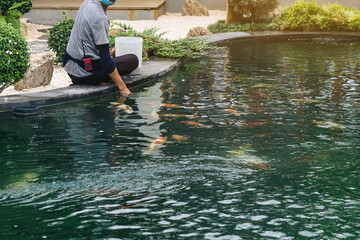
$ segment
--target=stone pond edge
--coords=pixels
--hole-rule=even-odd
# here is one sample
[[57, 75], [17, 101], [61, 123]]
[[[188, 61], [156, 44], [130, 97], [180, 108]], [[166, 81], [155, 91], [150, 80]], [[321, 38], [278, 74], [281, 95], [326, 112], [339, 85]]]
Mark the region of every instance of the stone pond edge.
[[[3, 96], [0, 97], [0, 111], [11, 111], [14, 107], [23, 106], [45, 106], [85, 99], [116, 92], [117, 88], [115, 84], [112, 84], [107, 86], [96, 86], [72, 85], [68, 87], [55, 89], [41, 92], [36, 92], [24, 94]], [[302, 36], [315, 37], [319, 36], [323, 37], [330, 36], [351, 37], [360, 38], [360, 33], [336, 32], [338, 33], [326, 32], [276, 32], [253, 32], [252, 33], [238, 32], [221, 33], [209, 35], [201, 36], [199, 38], [207, 39], [207, 44], [212, 45], [236, 39], [245, 39], [252, 38], [265, 39], [277, 37], [291, 37]], [[169, 59], [155, 58], [154, 60], [143, 62], [143, 72], [141, 76], [123, 76], [123, 80], [130, 89], [165, 75], [172, 71], [183, 62], [182, 59]]]

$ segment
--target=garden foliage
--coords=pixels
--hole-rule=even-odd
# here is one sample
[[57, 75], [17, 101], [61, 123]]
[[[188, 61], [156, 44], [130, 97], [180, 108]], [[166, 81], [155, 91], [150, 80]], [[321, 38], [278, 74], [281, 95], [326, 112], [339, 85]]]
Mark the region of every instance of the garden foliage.
[[238, 23], [226, 24], [224, 20], [219, 20], [219, 21], [215, 23], [208, 26], [208, 29], [213, 33], [233, 32], [237, 32], [241, 31], [245, 32], [258, 31], [263, 31], [268, 30], [268, 24], [264, 23], [254, 23], [256, 24], [250, 23]]
[[0, 24], [0, 88], [0, 93], [6, 88], [14, 84], [22, 79], [27, 70], [29, 66], [29, 59], [30, 55], [28, 47], [24, 37], [17, 30], [10, 26]]
[[243, 15], [244, 19], [249, 18], [251, 19], [251, 23], [257, 23], [262, 21], [265, 19], [269, 18], [270, 13], [273, 12], [278, 5], [278, 1], [276, 0], [228, 0], [229, 5], [233, 7], [235, 12], [237, 12]]
[[72, 28], [74, 24], [74, 20], [65, 16], [65, 13], [63, 13], [64, 16], [64, 20], [54, 25], [49, 31], [49, 37], [47, 42], [51, 50], [55, 52], [56, 53], [55, 64], [62, 63], [64, 54], [65, 54], [67, 44], [69, 40]]
[[115, 47], [115, 38], [119, 36], [126, 36], [139, 37], [143, 38], [143, 60], [147, 59], [151, 56], [158, 56], [172, 58], [179, 58], [184, 57], [195, 58], [206, 53], [206, 50], [215, 48], [207, 45], [204, 39], [191, 38], [187, 38], [176, 40], [170, 40], [163, 38], [164, 33], [157, 33], [159, 29], [154, 28], [150, 29], [147, 29], [142, 32], [141, 33], [133, 30], [131, 30], [126, 33], [121, 33], [115, 36], [111, 36], [110, 47]]
[[281, 11], [279, 15], [275, 16], [270, 24], [264, 23], [237, 23], [227, 24], [223, 21], [220, 21], [207, 27], [214, 33], [244, 31], [262, 31], [269, 30], [292, 31], [324, 31], [329, 32], [352, 31], [360, 31], [360, 9], [349, 7], [345, 7], [337, 3], [324, 5], [319, 5], [314, 1], [306, 2], [303, 0], [297, 0], [294, 4]]
[[26, 0], [16, 1], [13, 0], [9, 1], [4, 0], [0, 0], [0, 24], [11, 25], [16, 29], [20, 30], [20, 23], [19, 18], [25, 13], [29, 11], [32, 5], [30, 0]]
[[270, 27], [278, 30], [295, 31], [360, 31], [360, 12], [357, 8], [345, 7], [337, 3], [324, 5], [318, 5], [314, 0], [310, 2], [304, 2], [304, 0], [297, 0], [293, 5], [286, 8], [276, 17], [274, 19], [270, 26]]
[[32, 6], [32, 4], [31, 0], [0, 0], [0, 11], [2, 14], [3, 15], [7, 15], [11, 12], [11, 8], [15, 5], [19, 5], [20, 6], [16, 9], [22, 14], [24, 14], [30, 11]]

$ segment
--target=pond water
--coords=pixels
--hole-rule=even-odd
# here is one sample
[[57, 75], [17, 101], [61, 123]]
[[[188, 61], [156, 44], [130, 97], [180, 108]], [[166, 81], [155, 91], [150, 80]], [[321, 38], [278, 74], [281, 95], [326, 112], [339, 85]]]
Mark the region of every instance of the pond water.
[[36, 116], [20, 118], [8, 113], [0, 113], [0, 239], [227, 239], [360, 239], [360, 87], [359, 83], [360, 41], [325, 38], [318, 39], [233, 41], [197, 60], [188, 60], [176, 71], [164, 78], [137, 89], [124, 103], [132, 109], [114, 105], [118, 98], [116, 94], [73, 103], [41, 108]]

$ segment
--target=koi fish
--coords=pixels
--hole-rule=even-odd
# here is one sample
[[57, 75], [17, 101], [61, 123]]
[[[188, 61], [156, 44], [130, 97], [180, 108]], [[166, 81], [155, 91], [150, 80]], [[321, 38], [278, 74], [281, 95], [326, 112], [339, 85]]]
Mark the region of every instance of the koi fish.
[[120, 110], [124, 110], [127, 114], [131, 114], [133, 113], [133, 109], [129, 106], [124, 104], [121, 104], [117, 102], [110, 102], [110, 104], [114, 106], [118, 111]]
[[151, 113], [151, 115], [155, 118], [159, 118], [159, 115], [154, 109]]
[[183, 114], [158, 114], [158, 117], [175, 117], [173, 118], [180, 117], [186, 117], [189, 115]]
[[321, 103], [324, 101], [317, 100], [306, 98], [304, 99], [291, 99], [291, 101], [301, 102], [316, 103]]
[[163, 103], [162, 105], [161, 103], [161, 106], [169, 108], [183, 108], [183, 107], [178, 105], [172, 104], [167, 104]]
[[243, 103], [239, 104], [242, 105], [240, 106], [246, 109], [249, 109], [251, 107], [247, 104]]
[[271, 84], [267, 84], [262, 83], [258, 84], [250, 87], [253, 88], [273, 88], [277, 87]]
[[238, 116], [242, 115], [241, 114], [235, 110], [231, 109], [225, 109], [225, 111], [231, 114]]
[[314, 120], [313, 122], [318, 126], [321, 127], [325, 128], [340, 129], [345, 129], [346, 127], [340, 124], [328, 121], [325, 122], [321, 121]]
[[187, 141], [190, 139], [188, 137], [181, 135], [173, 135], [170, 137], [178, 141]]
[[160, 105], [158, 103], [154, 102], [149, 102], [149, 104], [155, 106]]
[[110, 102], [111, 105], [116, 106], [121, 105], [121, 103], [117, 102]]
[[188, 115], [184, 114], [158, 114], [155, 110], [153, 111], [152, 111], [151, 115], [155, 118], [166, 117], [171, 118], [171, 117], [175, 118], [180, 117], [188, 117]]
[[116, 107], [118, 111], [119, 110], [124, 110], [127, 114], [131, 114], [133, 113], [133, 109], [129, 106], [124, 104], [121, 105]]
[[266, 122], [262, 122], [258, 121], [260, 122], [247, 122], [244, 124], [248, 127], [251, 127], [262, 126], [266, 124]]
[[146, 154], [147, 154], [153, 151], [158, 148], [163, 144], [166, 142], [167, 138], [168, 137], [159, 137], [157, 138], [153, 141], [152, 141], [148, 150], [143, 153]]
[[309, 91], [300, 91], [288, 92], [289, 94], [294, 95], [306, 94], [310, 94], [311, 93], [310, 89]]
[[212, 127], [208, 125], [204, 125], [200, 123], [193, 121], [181, 121], [184, 123], [188, 125], [198, 126], [199, 127], [209, 128]]
[[238, 163], [247, 165], [248, 166], [252, 168], [257, 168], [263, 170], [270, 170], [271, 168], [271, 163], [255, 155], [251, 154], [251, 152], [256, 152], [248, 145], [235, 150], [230, 151], [228, 157], [234, 159], [234, 163], [238, 164]]

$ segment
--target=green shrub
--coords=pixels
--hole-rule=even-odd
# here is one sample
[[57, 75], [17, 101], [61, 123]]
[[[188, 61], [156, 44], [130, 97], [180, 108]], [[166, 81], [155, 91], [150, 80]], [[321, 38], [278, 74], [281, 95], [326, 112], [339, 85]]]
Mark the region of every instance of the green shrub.
[[319, 6], [314, 0], [310, 2], [304, 2], [304, 0], [298, 0], [291, 6], [286, 8], [276, 17], [274, 19], [270, 26], [273, 29], [289, 31], [358, 31], [360, 28], [360, 11], [355, 8], [344, 7], [337, 3]]
[[133, 30], [129, 31], [126, 33], [121, 33], [115, 36], [110, 36], [110, 47], [115, 47], [115, 38], [121, 36], [126, 36], [139, 37], [143, 38], [143, 60], [147, 59], [151, 56], [158, 56], [172, 58], [179, 58], [184, 57], [195, 58], [206, 53], [206, 50], [216, 48], [207, 45], [203, 39], [191, 38], [187, 38], [176, 40], [170, 40], [163, 38], [164, 33], [157, 33], [158, 29], [153, 28], [151, 29], [147, 29], [142, 32], [141, 33]]
[[161, 41], [160, 41], [155, 50], [154, 51], [154, 55], [163, 57], [174, 58], [188, 57], [189, 58], [196, 58], [206, 53], [206, 50], [215, 48], [207, 45], [205, 39], [193, 38], [182, 38], [184, 39], [172, 40], [165, 39]]
[[269, 24], [263, 23], [254, 23], [256, 24], [249, 23], [241, 24], [243, 23], [238, 23], [226, 24], [224, 20], [219, 20], [219, 21], [215, 23], [208, 26], [208, 28], [211, 32], [215, 33], [232, 32], [237, 32], [241, 31], [245, 32], [258, 31], [264, 31], [269, 30], [268, 25]]
[[13, 5], [17, 4], [21, 4], [21, 5], [17, 10], [22, 14], [24, 14], [30, 11], [32, 6], [32, 4], [31, 0], [0, 0], [0, 11], [2, 14], [3, 15], [8, 15], [8, 14], [11, 9], [9, 8], [13, 7]]
[[25, 2], [16, 2], [10, 7], [6, 9], [6, 12], [1, 12], [0, 17], [0, 24], [10, 25], [16, 29], [20, 31], [20, 23], [19, 19], [22, 17], [23, 13], [23, 7], [27, 5], [28, 3], [28, 1], [23, 1]]
[[23, 36], [21, 36], [20, 32], [9, 26], [0, 24], [0, 93], [9, 86], [14, 84], [22, 79], [27, 70], [29, 66], [29, 59], [30, 55], [28, 47], [26, 42]]
[[62, 63], [64, 54], [65, 54], [67, 45], [68, 42], [70, 37], [72, 28], [74, 24], [74, 20], [65, 16], [65, 13], [64, 16], [64, 20], [54, 25], [49, 31], [49, 37], [47, 42], [50, 48], [50, 49], [56, 53], [55, 63], [58, 64], [58, 63]]
[[270, 13], [273, 12], [278, 5], [279, 4], [277, 0], [228, 0], [229, 5], [233, 7], [235, 11], [241, 14], [245, 17], [249, 16], [251, 19], [251, 23], [257, 23], [261, 20], [269, 18]]
[[337, 3], [333, 4], [330, 4], [322, 6], [324, 10], [324, 15], [318, 16], [318, 20], [319, 24], [321, 30], [328, 31], [356, 31], [360, 30], [360, 12], [358, 9], [354, 8], [345, 7]]

